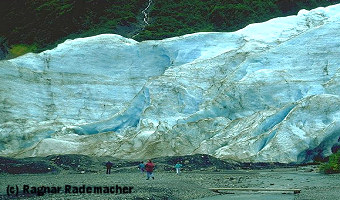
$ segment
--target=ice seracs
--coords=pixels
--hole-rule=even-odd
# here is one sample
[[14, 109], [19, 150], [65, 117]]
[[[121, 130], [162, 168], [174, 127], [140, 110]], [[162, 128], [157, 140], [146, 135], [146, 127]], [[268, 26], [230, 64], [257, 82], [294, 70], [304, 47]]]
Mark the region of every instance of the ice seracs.
[[304, 10], [293, 16], [273, 19], [263, 23], [253, 24], [233, 33], [198, 33], [157, 41], [149, 41], [139, 42], [116, 35], [108, 34], [66, 41], [54, 49], [37, 54], [29, 54], [12, 60], [0, 62], [0, 155], [21, 157], [73, 153], [96, 155], [110, 155], [122, 158], [143, 158], [200, 153], [206, 153], [220, 158], [240, 161], [283, 162], [306, 162], [329, 155], [333, 147], [340, 146], [340, 91], [339, 87], [340, 61], [340, 4], [324, 8], [319, 8], [309, 11]]

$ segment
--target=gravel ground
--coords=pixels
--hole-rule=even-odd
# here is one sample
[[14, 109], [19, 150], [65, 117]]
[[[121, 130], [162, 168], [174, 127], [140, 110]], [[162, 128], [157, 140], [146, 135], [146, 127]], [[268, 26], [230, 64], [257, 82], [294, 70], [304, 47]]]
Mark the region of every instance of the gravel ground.
[[[230, 170], [217, 172], [209, 171], [199, 171], [183, 172], [180, 176], [172, 172], [155, 172], [155, 180], [146, 180], [145, 176], [137, 172], [114, 172], [109, 175], [102, 173], [66, 174], [68, 173], [52, 174], [13, 174], [0, 174], [0, 199], [106, 199], [133, 199], [137, 200], [146, 199], [165, 200], [169, 199], [174, 200], [204, 199], [208, 200], [231, 199], [291, 199], [302, 200], [313, 199], [332, 200], [339, 199], [340, 195], [340, 174], [330, 175], [326, 175], [316, 172], [315, 167], [300, 167], [296, 172], [295, 168], [283, 168], [268, 170]], [[123, 194], [65, 194], [65, 185], [93, 187], [109, 187], [118, 185], [124, 189], [123, 187], [133, 187], [132, 192]], [[233, 187], [238, 188], [242, 187], [255, 188], [298, 188], [302, 190], [300, 194], [276, 192], [247, 192], [229, 191], [230, 194], [225, 194], [221, 195], [208, 189], [212, 187]], [[60, 193], [54, 194], [46, 194], [42, 196], [38, 196], [35, 194], [23, 194], [23, 185], [39, 187], [40, 186], [61, 187]], [[6, 192], [8, 185], [20, 188], [18, 196], [8, 197]]]

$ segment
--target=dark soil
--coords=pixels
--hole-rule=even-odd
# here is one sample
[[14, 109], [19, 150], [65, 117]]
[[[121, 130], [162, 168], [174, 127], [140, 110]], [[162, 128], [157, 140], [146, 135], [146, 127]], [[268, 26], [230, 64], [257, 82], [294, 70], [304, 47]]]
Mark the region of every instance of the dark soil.
[[[13, 158], [0, 157], [0, 173], [19, 174], [64, 173], [97, 173], [102, 171], [107, 161], [113, 162], [113, 170], [123, 172], [134, 171], [141, 160], [127, 160], [110, 157], [99, 157], [69, 154], [70, 155], [54, 155], [45, 157], [23, 158], [19, 159]], [[240, 163], [222, 160], [216, 158], [208, 155], [197, 154], [195, 155], [164, 157], [154, 158], [153, 162], [157, 164], [156, 167], [158, 171], [172, 171], [174, 170], [173, 166], [178, 162], [183, 164], [185, 171], [192, 171], [196, 170], [205, 171], [207, 170], [212, 171], [216, 171], [238, 169], [268, 169], [288, 167], [295, 167], [295, 164], [269, 163]]]

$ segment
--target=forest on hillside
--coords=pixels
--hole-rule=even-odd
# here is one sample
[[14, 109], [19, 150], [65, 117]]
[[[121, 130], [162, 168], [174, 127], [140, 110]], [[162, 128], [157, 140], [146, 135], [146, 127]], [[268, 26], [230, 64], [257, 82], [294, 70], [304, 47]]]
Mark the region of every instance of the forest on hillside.
[[277, 17], [295, 14], [301, 9], [308, 9], [340, 3], [340, 0], [153, 0], [149, 10], [148, 24], [144, 23], [141, 11], [146, 8], [149, 0], [34, 0], [0, 0], [0, 59], [18, 56], [28, 52], [40, 52], [54, 47], [65, 40], [96, 35], [106, 33], [114, 33], [140, 41], [155, 39], [162, 39], [196, 32], [219, 31], [234, 31], [252, 23], [261, 22]]

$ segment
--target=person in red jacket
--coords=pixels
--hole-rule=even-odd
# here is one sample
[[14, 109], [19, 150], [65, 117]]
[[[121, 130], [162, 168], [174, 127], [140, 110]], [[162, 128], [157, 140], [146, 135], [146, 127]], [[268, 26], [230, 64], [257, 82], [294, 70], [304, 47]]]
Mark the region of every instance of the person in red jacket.
[[145, 169], [147, 173], [147, 179], [145, 180], [149, 180], [149, 179], [151, 176], [153, 180], [154, 178], [153, 171], [155, 166], [154, 163], [151, 162], [153, 161], [149, 160], [148, 161], [145, 166]]

